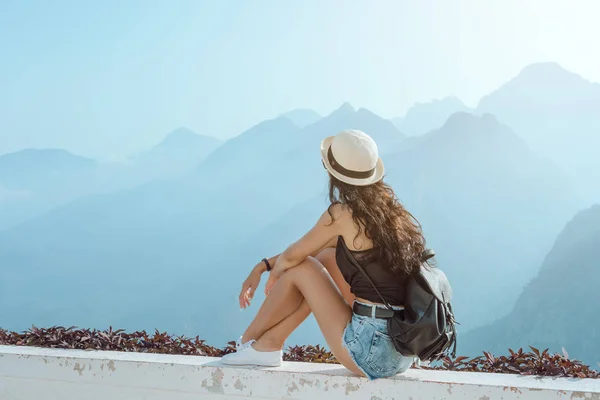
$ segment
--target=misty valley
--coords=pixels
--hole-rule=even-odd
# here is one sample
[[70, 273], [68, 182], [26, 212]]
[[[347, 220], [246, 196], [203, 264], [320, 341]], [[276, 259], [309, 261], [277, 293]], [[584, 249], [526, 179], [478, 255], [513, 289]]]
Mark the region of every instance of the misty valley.
[[[404, 116], [389, 120], [347, 103], [325, 116], [303, 108], [273, 117], [224, 142], [183, 128], [176, 129], [155, 146], [116, 163], [81, 157], [62, 149], [31, 149], [0, 155], [0, 328], [21, 331], [32, 326], [72, 325], [91, 328], [157, 329], [201, 338], [218, 347], [238, 337], [264, 298], [259, 289], [250, 309], [240, 312], [237, 299], [240, 286], [250, 269], [264, 257], [277, 254], [311, 227], [327, 206], [327, 178], [320, 161], [319, 140], [349, 127], [362, 130], [375, 138], [386, 166], [386, 178], [409, 211], [421, 222], [428, 243], [453, 286], [455, 311], [459, 325], [458, 354], [472, 356], [484, 350], [499, 352], [531, 345], [556, 351], [567, 350], [570, 355], [593, 365], [600, 360], [600, 290], [600, 156], [600, 84], [589, 82], [553, 63], [527, 65], [516, 77], [482, 98], [476, 108], [470, 108], [454, 97], [414, 105]], [[311, 317], [289, 338], [288, 344], [325, 344], [316, 323]]]

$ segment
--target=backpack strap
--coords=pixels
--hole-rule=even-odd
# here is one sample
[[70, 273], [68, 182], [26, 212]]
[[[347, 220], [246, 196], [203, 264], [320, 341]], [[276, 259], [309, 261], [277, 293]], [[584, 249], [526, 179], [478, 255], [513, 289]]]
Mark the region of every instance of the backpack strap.
[[382, 301], [382, 302], [389, 310], [394, 311], [392, 307], [383, 297], [369, 276], [357, 260], [347, 251], [347, 254], [349, 259], [353, 264], [356, 267], [360, 270], [370, 283]]
[[[382, 301], [382, 302], [390, 311], [395, 311], [391, 305], [387, 302], [381, 294], [372, 280], [360, 264], [351, 253], [347, 247], [344, 242], [343, 246], [346, 253], [347, 257], [356, 268], [361, 271], [364, 276], [365, 276], [376, 292]], [[436, 253], [431, 249], [426, 249], [422, 254], [422, 260], [426, 261], [433, 257]]]

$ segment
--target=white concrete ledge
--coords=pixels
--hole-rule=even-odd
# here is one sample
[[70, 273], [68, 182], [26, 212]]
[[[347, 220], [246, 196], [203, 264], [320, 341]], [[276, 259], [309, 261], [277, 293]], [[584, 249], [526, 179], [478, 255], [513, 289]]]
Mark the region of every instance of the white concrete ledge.
[[600, 380], [584, 379], [527, 377], [515, 375], [438, 371], [411, 370], [394, 378], [371, 381], [352, 375], [340, 366], [332, 365], [288, 362], [279, 368], [241, 368], [223, 367], [216, 358], [101, 351], [67, 350], [11, 346], [0, 346], [0, 400], [107, 399], [113, 400], [198, 399], [360, 399], [431, 400], [454, 399], [502, 400], [523, 399], [539, 400], [572, 399], [600, 400]]

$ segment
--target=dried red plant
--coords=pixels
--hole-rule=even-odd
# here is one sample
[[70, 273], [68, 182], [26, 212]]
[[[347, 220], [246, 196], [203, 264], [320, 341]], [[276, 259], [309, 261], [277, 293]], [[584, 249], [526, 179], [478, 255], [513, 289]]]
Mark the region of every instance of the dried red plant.
[[[97, 330], [69, 328], [58, 326], [47, 328], [34, 327], [22, 333], [17, 333], [0, 329], [0, 344], [5, 345], [31, 346], [70, 349], [110, 350], [114, 351], [193, 355], [217, 357], [235, 351], [235, 342], [230, 342], [223, 350], [208, 345], [197, 336], [193, 339], [182, 336], [173, 336], [157, 330], [152, 334], [142, 331], [127, 333], [120, 329]], [[502, 373], [512, 374], [600, 379], [600, 373], [576, 360], [572, 360], [563, 349], [563, 354], [551, 353], [547, 350], [540, 351], [532, 346], [529, 352], [509, 349], [509, 355], [495, 356], [487, 352], [480, 356], [472, 358], [465, 357], [445, 358], [440, 365], [414, 368], [442, 370]], [[319, 363], [337, 363], [332, 353], [319, 346], [290, 346], [283, 356], [286, 361], [297, 361]]]

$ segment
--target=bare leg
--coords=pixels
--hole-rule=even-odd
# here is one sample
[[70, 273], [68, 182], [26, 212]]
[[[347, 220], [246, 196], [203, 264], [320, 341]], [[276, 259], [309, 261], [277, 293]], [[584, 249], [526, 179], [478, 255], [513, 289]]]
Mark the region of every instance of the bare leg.
[[329, 248], [324, 250], [317, 255], [316, 260], [320, 262], [326, 269], [335, 283], [342, 295], [348, 305], [352, 305], [356, 297], [351, 293], [349, 284], [345, 280], [337, 264], [335, 256], [336, 252], [335, 248]]
[[271, 351], [282, 350], [287, 339], [298, 326], [310, 315], [311, 311], [307, 303], [304, 299], [298, 308], [291, 314], [276, 325], [267, 331], [257, 340], [253, 346], [257, 351]]
[[[253, 348], [260, 351], [272, 351], [282, 349], [286, 340], [299, 325], [309, 316], [311, 311], [304, 299], [297, 308], [290, 314], [281, 320], [269, 329], [265, 330], [262, 335], [258, 335], [252, 336], [254, 327], [250, 326], [243, 337], [243, 342], [253, 339], [257, 341]], [[335, 258], [335, 248], [329, 248], [322, 251], [316, 258], [324, 266], [331, 277], [347, 303], [351, 305], [355, 297], [350, 291], [350, 287], [344, 279], [337, 265]]]
[[[301, 264], [287, 271], [276, 284], [259, 311], [249, 330], [260, 333], [259, 338], [274, 325], [264, 328], [275, 319], [268, 316], [268, 312], [275, 312], [280, 304], [288, 306], [292, 303], [289, 299], [296, 300], [303, 297], [315, 317], [331, 351], [339, 362], [354, 373], [362, 375], [360, 371], [342, 344], [343, 331], [349, 322], [352, 314], [351, 309], [330, 275], [323, 265], [315, 258], [309, 257]], [[282, 325], [279, 339], [290, 334], [293, 330], [291, 322]], [[275, 340], [276, 332], [272, 332], [271, 340]], [[295, 321], [300, 320], [299, 316]]]
[[321, 263], [314, 258], [309, 257], [301, 264], [287, 271], [280, 279], [282, 285], [291, 283], [295, 288], [301, 292], [306, 302], [313, 313], [331, 351], [337, 360], [344, 366], [355, 374], [362, 375], [362, 373], [355, 364], [347, 350], [342, 343], [343, 333], [351, 318], [352, 314], [351, 308], [342, 295], [330, 275]]
[[280, 279], [275, 285], [261, 306], [256, 316], [242, 336], [242, 342], [245, 343], [250, 340], [255, 340], [261, 337], [267, 331], [279, 323], [298, 309], [303, 300], [302, 294], [293, 285], [287, 284]]

